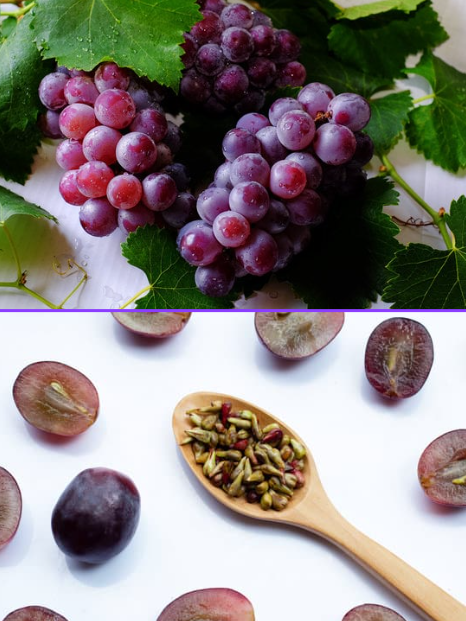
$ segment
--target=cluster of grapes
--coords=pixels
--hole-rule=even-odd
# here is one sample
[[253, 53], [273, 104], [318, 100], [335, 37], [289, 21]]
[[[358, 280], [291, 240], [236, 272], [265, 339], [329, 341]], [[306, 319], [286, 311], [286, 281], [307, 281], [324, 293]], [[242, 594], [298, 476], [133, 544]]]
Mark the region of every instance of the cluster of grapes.
[[189, 178], [185, 166], [173, 162], [173, 157], [182, 144], [179, 127], [167, 118], [161, 105], [163, 90], [155, 83], [146, 83], [128, 70], [118, 67], [114, 62], [100, 64], [93, 73], [60, 68], [44, 77], [39, 86], [39, 97], [47, 110], [41, 118], [41, 125], [44, 135], [54, 138], [63, 138], [56, 150], [56, 162], [65, 171], [59, 185], [60, 193], [66, 202], [80, 207], [79, 220], [85, 232], [98, 237], [109, 235], [119, 226], [125, 233], [133, 231], [139, 226], [156, 222], [179, 228], [192, 218], [195, 211], [195, 199], [188, 190]]
[[373, 146], [371, 139], [361, 131], [370, 120], [370, 106], [364, 98], [352, 93], [335, 94], [327, 85], [315, 82], [303, 87], [296, 98], [288, 97], [279, 98], [270, 107], [268, 117], [258, 112], [248, 112], [238, 120], [236, 127], [226, 133], [222, 145], [225, 161], [216, 171], [213, 184], [199, 195], [196, 207], [200, 218], [186, 224], [178, 233], [177, 242], [180, 253], [187, 262], [197, 267], [195, 278], [198, 289], [208, 296], [224, 296], [231, 290], [237, 278], [248, 274], [259, 276], [282, 269], [294, 255], [302, 251], [310, 239], [310, 228], [322, 223], [335, 195], [351, 196], [362, 190], [366, 177], [362, 167], [372, 158]]
[[199, 0], [203, 19], [194, 25], [189, 33], [185, 34], [183, 61], [185, 68], [180, 87], [180, 93], [188, 101], [210, 112], [220, 113], [233, 107], [239, 114], [262, 109], [265, 101], [265, 91], [288, 86], [303, 86], [306, 75], [305, 67], [297, 61], [300, 51], [299, 38], [287, 30], [274, 28], [271, 19], [260, 11], [251, 9], [240, 3], [227, 4], [224, 0]]

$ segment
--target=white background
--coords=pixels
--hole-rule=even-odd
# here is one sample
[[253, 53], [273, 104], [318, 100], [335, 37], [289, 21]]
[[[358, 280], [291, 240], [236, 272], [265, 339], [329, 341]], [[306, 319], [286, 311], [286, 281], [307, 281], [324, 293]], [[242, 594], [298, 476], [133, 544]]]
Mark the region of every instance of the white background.
[[[0, 180], [1, 183], [46, 209], [59, 219], [59, 227], [48, 221], [36, 221], [31, 218], [16, 218], [11, 221], [12, 232], [19, 247], [24, 267], [28, 269], [28, 285], [57, 304], [71, 291], [80, 278], [80, 272], [61, 279], [52, 269], [55, 256], [65, 268], [68, 258], [72, 258], [88, 270], [89, 279], [82, 291], [67, 303], [66, 308], [115, 309], [122, 305], [147, 284], [147, 279], [142, 271], [129, 265], [121, 255], [120, 246], [125, 236], [119, 231], [104, 239], [94, 238], [84, 233], [78, 222], [77, 208], [66, 204], [57, 190], [61, 172], [55, 161], [55, 146], [44, 144], [35, 162], [32, 177], [24, 187]], [[401, 142], [392, 153], [391, 158], [400, 173], [434, 209], [449, 208], [451, 201], [465, 193], [465, 174], [453, 175], [438, 168]], [[433, 0], [433, 4], [450, 38], [434, 52], [461, 71], [466, 72], [466, 57], [464, 53], [464, 41], [466, 30], [466, 3], [462, 0]], [[299, 308], [303, 306], [285, 285], [273, 281], [266, 286], [263, 292], [248, 300], [237, 302], [237, 308]], [[439, 233], [430, 227], [405, 227], [400, 236], [401, 242], [420, 241], [444, 249]], [[3, 289], [0, 293], [0, 307], [9, 309], [22, 308], [41, 308], [40, 303], [25, 294]], [[428, 216], [408, 197], [402, 194], [400, 207], [389, 208], [390, 212], [405, 221], [411, 217], [428, 222]], [[399, 88], [410, 88], [416, 98], [431, 90], [425, 79], [416, 77], [399, 83]], [[0, 255], [0, 280], [10, 280], [15, 274], [13, 263]], [[369, 170], [369, 174], [376, 174], [379, 162], [375, 159]], [[345, 5], [359, 4], [353, 0], [341, 1]], [[386, 304], [379, 303], [374, 308], [385, 308]], [[1, 248], [5, 246], [3, 235], [0, 239]], [[413, 57], [411, 64], [417, 62]]]
[[[465, 427], [464, 398], [466, 315], [461, 313], [404, 313], [423, 322], [434, 340], [435, 358], [431, 374], [421, 391], [410, 399], [395, 403], [381, 399], [366, 381], [363, 365], [365, 345], [373, 328], [393, 313], [347, 313], [342, 331], [326, 349], [305, 361], [288, 363], [275, 358], [259, 342], [253, 326], [254, 313], [195, 312], [182, 334], [159, 342], [137, 338], [121, 327], [109, 313], [1, 313], [2, 347], [0, 382], [0, 464], [15, 476], [23, 492], [23, 517], [16, 538], [0, 552], [0, 619], [17, 607], [38, 603], [56, 610], [72, 621], [154, 621], [170, 600], [192, 589], [220, 586], [237, 589], [252, 601], [258, 621], [340, 621], [349, 608], [367, 602], [389, 605], [410, 621], [422, 619], [336, 547], [302, 530], [242, 518], [214, 501], [187, 470], [170, 429], [173, 409], [182, 396], [197, 390], [219, 391], [247, 399], [275, 414], [297, 431], [313, 453], [323, 484], [338, 510], [358, 528], [393, 551], [466, 605], [464, 550], [466, 509], [448, 509], [435, 505], [425, 496], [417, 480], [417, 461], [427, 444], [444, 432]], [[51, 511], [64, 488], [80, 470], [96, 466], [112, 467], [132, 477], [142, 496], [141, 520], [134, 540], [119, 556], [100, 566], [83, 566], [67, 560], [55, 544], [50, 529]], [[102, 409], [94, 426], [75, 439], [59, 440], [38, 433], [19, 416], [10, 393], [21, 368], [38, 360], [57, 360], [73, 366], [89, 376], [99, 391]]]

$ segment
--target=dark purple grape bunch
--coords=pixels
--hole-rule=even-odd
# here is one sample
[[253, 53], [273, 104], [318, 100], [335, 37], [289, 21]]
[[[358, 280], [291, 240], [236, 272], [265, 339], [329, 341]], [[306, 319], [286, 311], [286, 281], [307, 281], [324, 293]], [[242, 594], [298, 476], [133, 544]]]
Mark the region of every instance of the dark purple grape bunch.
[[56, 150], [56, 161], [64, 171], [59, 186], [60, 193], [66, 202], [79, 207], [79, 221], [86, 232], [97, 237], [107, 236], [119, 226], [124, 233], [129, 233], [146, 224], [168, 225], [177, 228], [184, 225], [195, 212], [195, 199], [187, 190], [189, 183], [188, 173], [184, 166], [174, 162], [174, 157], [181, 145], [180, 128], [167, 117], [161, 104], [164, 94], [163, 89], [156, 83], [147, 82], [137, 77], [129, 70], [119, 67], [112, 61], [100, 65], [91, 73], [60, 68], [44, 77], [39, 86], [39, 97], [47, 110], [40, 120], [44, 135], [53, 138], [63, 138]]
[[242, 3], [227, 4], [224, 0], [198, 0], [204, 18], [194, 25], [189, 33], [185, 33], [184, 52], [182, 58], [185, 68], [180, 86], [180, 93], [187, 101], [210, 112], [220, 113], [233, 108], [240, 114], [261, 109], [264, 105], [266, 92], [288, 86], [295, 87], [304, 85], [306, 74], [304, 66], [297, 60], [301, 47], [298, 37], [287, 30], [274, 28], [271, 19], [259, 10], [252, 10]]
[[246, 113], [238, 121], [236, 127], [226, 133], [222, 145], [225, 161], [216, 170], [213, 183], [197, 197], [198, 219], [190, 222], [179, 231], [177, 242], [180, 253], [187, 262], [197, 267], [195, 279], [200, 292], [213, 297], [227, 295], [238, 277], [247, 275], [260, 276], [283, 269], [293, 257], [306, 247], [311, 237], [311, 229], [324, 221], [335, 196], [352, 197], [363, 189], [366, 177], [362, 168], [372, 158], [373, 146], [371, 139], [361, 131], [370, 120], [370, 106], [363, 97], [350, 93], [336, 95], [326, 84], [310, 83], [302, 88], [296, 99], [291, 97], [278, 98], [271, 106], [267, 117], [259, 112]]

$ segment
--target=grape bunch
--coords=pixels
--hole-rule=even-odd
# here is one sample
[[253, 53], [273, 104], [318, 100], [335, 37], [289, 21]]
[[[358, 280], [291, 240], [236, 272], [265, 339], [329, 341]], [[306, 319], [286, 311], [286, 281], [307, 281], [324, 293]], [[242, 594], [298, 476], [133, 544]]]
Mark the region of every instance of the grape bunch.
[[56, 161], [64, 171], [59, 186], [60, 193], [66, 202], [79, 207], [79, 219], [84, 230], [92, 236], [101, 237], [109, 235], [119, 226], [126, 234], [140, 226], [156, 223], [179, 228], [192, 218], [195, 211], [195, 199], [188, 190], [189, 180], [186, 168], [172, 159], [181, 146], [180, 128], [171, 120], [167, 119], [162, 104], [165, 91], [156, 83], [146, 82], [112, 62], [101, 63], [92, 73], [62, 68], [45, 76], [39, 85], [39, 96], [46, 109], [40, 120], [43, 135], [53, 138], [63, 138], [56, 149]]
[[178, 232], [177, 243], [180, 254], [191, 265], [197, 266], [195, 279], [198, 289], [206, 295], [216, 297], [228, 294], [237, 278], [247, 275], [262, 276], [285, 267], [294, 255], [302, 251], [310, 241], [311, 228], [322, 223], [336, 196], [351, 197], [362, 191], [367, 176], [362, 168], [372, 158], [373, 146], [370, 137], [361, 131], [370, 120], [370, 106], [363, 97], [352, 93], [335, 94], [327, 85], [315, 82], [302, 87], [297, 97], [281, 97], [271, 105], [267, 116], [258, 112], [250, 112], [240, 117], [235, 127], [225, 134], [222, 145], [225, 161], [216, 170], [213, 183], [198, 196], [196, 205], [199, 218], [189, 222]]
[[259, 10], [252, 10], [240, 3], [227, 4], [224, 0], [198, 0], [203, 17], [184, 37], [182, 61], [185, 67], [180, 85], [180, 93], [185, 100], [211, 113], [221, 113], [233, 107], [238, 114], [260, 110], [264, 104], [266, 91], [289, 86], [303, 86], [306, 75], [305, 67], [297, 60], [300, 52], [300, 40], [288, 30], [274, 28], [271, 19]]

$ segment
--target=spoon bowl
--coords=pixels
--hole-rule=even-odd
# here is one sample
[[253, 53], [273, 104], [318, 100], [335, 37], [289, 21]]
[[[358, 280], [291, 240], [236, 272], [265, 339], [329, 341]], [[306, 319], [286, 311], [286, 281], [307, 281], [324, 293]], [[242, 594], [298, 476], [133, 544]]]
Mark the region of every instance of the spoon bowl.
[[258, 503], [248, 503], [244, 497], [231, 497], [220, 488], [215, 487], [203, 474], [202, 466], [195, 462], [191, 444], [181, 444], [187, 437], [185, 431], [191, 427], [186, 411], [206, 407], [214, 401], [231, 402], [233, 411], [249, 410], [255, 413], [261, 427], [273, 423], [278, 423], [283, 431], [306, 447], [297, 433], [276, 417], [259, 407], [239, 398], [225, 394], [209, 392], [196, 392], [183, 397], [175, 408], [173, 415], [173, 428], [176, 440], [186, 462], [201, 485], [223, 505], [245, 516], [266, 521], [280, 522], [301, 528], [323, 537], [347, 553], [415, 609], [423, 619], [434, 621], [466, 621], [466, 607], [395, 555], [359, 531], [342, 517], [329, 500], [321, 483], [312, 455], [307, 447], [303, 472], [306, 481], [303, 487], [296, 489], [288, 505], [281, 511], [270, 510], [264, 511]]

